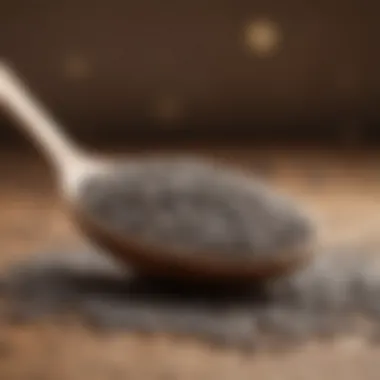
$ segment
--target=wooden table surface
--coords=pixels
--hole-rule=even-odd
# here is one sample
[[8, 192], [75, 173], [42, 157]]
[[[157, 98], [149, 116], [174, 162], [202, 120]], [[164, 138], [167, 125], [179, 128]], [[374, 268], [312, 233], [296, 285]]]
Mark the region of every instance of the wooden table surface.
[[[101, 334], [87, 329], [74, 322], [59, 326], [46, 321], [34, 325], [18, 326], [0, 326], [0, 380], [22, 379], [82, 380], [91, 379], [286, 379], [378, 379], [380, 375], [379, 349], [368, 346], [357, 338], [349, 337], [330, 343], [313, 342], [294, 351], [280, 354], [267, 353], [245, 354], [230, 350], [216, 349], [192, 340], [165, 336], [155, 337], [145, 337], [128, 334]], [[295, 197], [312, 212], [318, 222], [320, 239], [323, 244], [379, 244], [380, 236], [380, 154], [373, 151], [340, 151], [313, 149], [258, 149], [227, 148], [215, 150], [211, 153], [256, 168], [267, 180], [282, 191]], [[49, 168], [35, 152], [3, 151], [0, 156], [0, 242], [2, 249], [0, 264], [2, 271], [8, 265], [40, 251], [57, 247], [69, 247], [83, 242], [61, 208], [55, 192], [53, 177]]]

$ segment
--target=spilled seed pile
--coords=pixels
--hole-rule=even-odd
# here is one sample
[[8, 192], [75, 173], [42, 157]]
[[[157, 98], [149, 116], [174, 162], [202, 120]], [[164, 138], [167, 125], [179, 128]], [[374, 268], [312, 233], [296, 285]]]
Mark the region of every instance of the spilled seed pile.
[[219, 255], [230, 260], [266, 259], [282, 252], [288, 248], [308, 241], [312, 233], [311, 223], [289, 199], [279, 195], [263, 184], [248, 178], [242, 173], [225, 170], [221, 170], [211, 162], [189, 158], [182, 158], [176, 161], [171, 158], [155, 158], [128, 164], [120, 171], [107, 174], [105, 178], [98, 178], [90, 180], [82, 187], [81, 202], [82, 211], [92, 219], [118, 236], [131, 237], [158, 248], [173, 249], [181, 255], [202, 254]]
[[118, 266], [108, 258], [91, 251], [53, 252], [35, 257], [29, 261], [11, 267], [2, 278], [2, 294], [6, 307], [2, 316], [3, 322], [20, 320], [26, 322], [46, 316], [62, 316], [66, 312], [75, 312], [93, 328], [150, 333], [165, 333], [195, 337], [209, 342], [227, 347], [238, 347], [247, 349], [276, 348], [318, 337], [326, 337], [347, 333], [355, 333], [365, 336], [372, 342], [377, 342], [380, 331], [380, 253], [343, 249], [321, 252], [309, 266], [289, 276], [268, 283], [254, 284], [249, 288], [240, 289], [231, 287], [215, 288], [208, 286], [157, 282], [151, 279], [137, 277]]
[[[95, 251], [60, 251], [38, 255], [25, 262], [10, 267], [1, 278], [1, 287], [4, 309], [1, 315], [3, 322], [30, 321], [47, 316], [60, 318], [67, 313], [75, 313], [94, 328], [149, 333], [163, 333], [195, 337], [222, 346], [248, 349], [273, 348], [319, 337], [326, 337], [346, 333], [358, 333], [375, 342], [380, 334], [380, 253], [343, 249], [323, 250], [305, 267], [290, 275], [270, 281], [263, 281], [243, 286], [231, 285], [188, 284], [142, 277], [118, 265], [110, 258]], [[218, 254], [233, 260], [265, 259], [308, 239], [312, 231], [309, 221], [289, 202], [258, 182], [255, 186], [242, 175], [218, 170], [215, 166], [192, 160], [177, 162], [168, 159], [133, 163], [125, 167], [123, 176], [109, 174], [98, 182], [90, 182], [82, 188], [83, 210], [116, 234], [136, 237], [155, 246], [178, 249], [179, 254], [205, 253]]]

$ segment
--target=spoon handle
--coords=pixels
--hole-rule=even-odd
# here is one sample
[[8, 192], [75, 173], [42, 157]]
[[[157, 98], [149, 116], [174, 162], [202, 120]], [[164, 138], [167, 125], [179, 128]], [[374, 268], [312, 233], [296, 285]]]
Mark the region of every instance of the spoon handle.
[[62, 171], [68, 169], [68, 167], [81, 162], [83, 154], [80, 151], [68, 138], [61, 127], [43, 106], [39, 102], [36, 97], [10, 67], [5, 63], [0, 60], [0, 104], [17, 122], [19, 127], [31, 138], [38, 144], [55, 166], [57, 170]]

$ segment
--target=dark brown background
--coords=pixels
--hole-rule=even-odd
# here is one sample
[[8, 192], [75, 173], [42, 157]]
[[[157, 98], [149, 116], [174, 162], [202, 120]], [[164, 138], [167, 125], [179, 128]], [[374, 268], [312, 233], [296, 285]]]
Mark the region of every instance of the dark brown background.
[[[358, 131], [364, 135], [366, 130], [376, 131], [380, 116], [379, 100], [380, 96], [380, 46], [378, 42], [380, 5], [376, 0], [338, 0], [300, 1], [251, 0], [165, 1], [146, 0], [122, 1], [38, 1], [32, 2], [3, 0], [0, 5], [0, 55], [13, 63], [53, 111], [70, 128], [80, 135], [101, 134], [119, 141], [122, 135], [130, 138], [134, 136], [176, 138], [210, 137], [235, 136], [250, 133], [286, 137], [292, 134], [316, 137], [324, 133], [331, 138], [341, 134], [342, 130]], [[262, 57], [251, 51], [244, 42], [246, 26], [257, 20], [270, 20], [280, 28], [281, 42], [274, 54]], [[166, 102], [177, 104], [177, 113], [173, 118]], [[14, 134], [8, 126], [0, 129], [0, 133]]]

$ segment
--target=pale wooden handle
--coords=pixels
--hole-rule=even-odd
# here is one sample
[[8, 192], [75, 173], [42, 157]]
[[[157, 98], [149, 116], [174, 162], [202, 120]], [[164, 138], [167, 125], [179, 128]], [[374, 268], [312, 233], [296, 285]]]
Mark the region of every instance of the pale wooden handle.
[[37, 98], [33, 94], [11, 68], [4, 62], [0, 61], [0, 105], [17, 121], [17, 125], [31, 138], [37, 143], [56, 167], [58, 170], [66, 170], [68, 165], [73, 165], [74, 161], [78, 162], [81, 158], [82, 154], [67, 137], [60, 126], [42, 105], [38, 102]]

